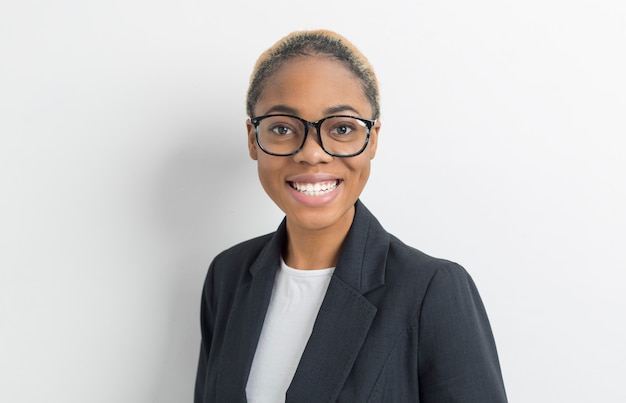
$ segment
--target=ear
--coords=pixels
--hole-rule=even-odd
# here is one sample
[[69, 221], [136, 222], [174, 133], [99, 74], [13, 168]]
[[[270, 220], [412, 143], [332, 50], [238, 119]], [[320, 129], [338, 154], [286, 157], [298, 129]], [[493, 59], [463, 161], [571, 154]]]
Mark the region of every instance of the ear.
[[252, 159], [256, 161], [258, 158], [258, 151], [255, 133], [254, 126], [250, 121], [250, 119], [246, 119], [246, 127], [248, 135], [248, 142], [249, 154]]
[[370, 159], [374, 158], [376, 153], [378, 142], [378, 137], [381, 125], [381, 121], [377, 121], [370, 131], [369, 149]]

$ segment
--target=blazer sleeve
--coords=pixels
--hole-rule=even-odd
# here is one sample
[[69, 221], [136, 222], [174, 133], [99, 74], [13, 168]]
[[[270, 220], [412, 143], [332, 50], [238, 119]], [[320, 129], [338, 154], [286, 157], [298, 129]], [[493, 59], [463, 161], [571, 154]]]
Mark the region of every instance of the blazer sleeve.
[[507, 401], [494, 340], [486, 312], [476, 287], [468, 273], [459, 264], [447, 263], [437, 270], [431, 280], [422, 305], [419, 327], [418, 360], [420, 402], [425, 403], [445, 402], [450, 403], [503, 403]]
[[208, 271], [203, 288], [200, 308], [201, 344], [195, 385], [194, 400], [195, 403], [201, 403], [205, 401], [204, 396], [208, 362], [214, 327], [215, 316], [214, 295], [214, 261]]

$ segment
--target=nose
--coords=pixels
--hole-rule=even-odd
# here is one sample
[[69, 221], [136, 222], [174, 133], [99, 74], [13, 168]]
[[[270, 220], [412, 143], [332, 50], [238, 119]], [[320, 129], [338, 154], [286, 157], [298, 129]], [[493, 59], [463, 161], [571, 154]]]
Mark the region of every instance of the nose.
[[298, 162], [307, 163], [312, 165], [320, 163], [327, 163], [332, 161], [333, 157], [324, 151], [321, 145], [319, 135], [315, 127], [309, 125], [308, 130], [308, 134], [300, 151], [294, 155], [294, 161]]

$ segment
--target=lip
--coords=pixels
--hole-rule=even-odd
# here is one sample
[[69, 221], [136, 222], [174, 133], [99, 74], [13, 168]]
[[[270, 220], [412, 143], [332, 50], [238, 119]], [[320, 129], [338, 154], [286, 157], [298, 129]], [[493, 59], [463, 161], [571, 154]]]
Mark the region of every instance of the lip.
[[[331, 203], [336, 198], [343, 188], [343, 180], [334, 175], [328, 174], [303, 174], [287, 178], [285, 185], [293, 198], [298, 202], [307, 206], [320, 207]], [[330, 190], [324, 190], [315, 194], [300, 191], [295, 188], [293, 184], [297, 183], [300, 185], [312, 185], [330, 182], [336, 182], [336, 186]]]

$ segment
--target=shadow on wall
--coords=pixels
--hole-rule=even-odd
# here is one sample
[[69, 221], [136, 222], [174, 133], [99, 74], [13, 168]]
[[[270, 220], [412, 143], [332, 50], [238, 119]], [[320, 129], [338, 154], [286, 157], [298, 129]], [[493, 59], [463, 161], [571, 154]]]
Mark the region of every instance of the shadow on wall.
[[[159, 173], [156, 200], [160, 214], [159, 218], [165, 231], [170, 235], [174, 244], [185, 249], [215, 233], [216, 229], [227, 230], [224, 220], [236, 211], [237, 201], [246, 197], [245, 192], [250, 184], [257, 185], [255, 167], [248, 155], [245, 133], [229, 129], [212, 128], [212, 130], [195, 132], [185, 137], [179, 148], [172, 150]], [[240, 137], [242, 141], [219, 141], [224, 134], [230, 137]]]
[[[211, 259], [220, 251], [241, 239], [242, 231], [232, 224], [245, 222], [245, 208], [254, 193], [258, 196], [260, 187], [257, 182], [255, 165], [248, 156], [245, 132], [233, 130], [232, 125], [223, 124], [221, 128], [194, 130], [175, 137], [180, 139], [177, 147], [168, 152], [157, 175], [154, 198], [157, 226], [162, 233], [162, 246], [169, 250], [163, 297], [161, 304], [168, 311], [156, 313], [166, 318], [160, 321], [164, 325], [159, 362], [151, 402], [191, 401], [200, 340], [199, 323], [199, 306], [202, 283]], [[228, 141], [219, 141], [224, 135], [229, 136]]]

